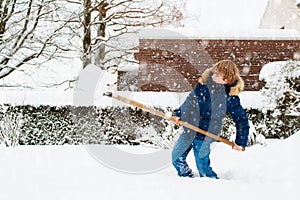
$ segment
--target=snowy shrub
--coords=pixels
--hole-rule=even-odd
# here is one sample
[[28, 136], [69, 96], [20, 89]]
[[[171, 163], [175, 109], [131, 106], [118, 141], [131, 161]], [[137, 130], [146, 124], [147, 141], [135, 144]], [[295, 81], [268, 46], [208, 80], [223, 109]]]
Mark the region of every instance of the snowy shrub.
[[132, 145], [145, 144], [158, 147], [167, 148], [168, 145], [174, 134], [170, 124], [161, 118], [136, 108], [128, 107], [108, 107], [104, 108], [88, 107], [78, 107], [73, 109], [73, 119], [74, 121], [73, 130], [80, 139], [79, 144], [128, 144]]
[[[19, 144], [24, 145], [57, 145], [70, 144], [74, 145], [89, 144], [111, 144], [144, 145], [161, 148], [170, 148], [173, 144], [181, 129], [169, 121], [153, 115], [140, 109], [128, 106], [120, 107], [107, 107], [103, 108], [95, 107], [83, 107], [65, 106], [61, 107], [49, 106], [15, 106], [7, 105], [5, 106], [0, 106], [1, 134], [0, 139], [1, 143], [10, 146]], [[249, 145], [257, 143], [263, 144], [263, 138], [274, 138], [287, 137], [286, 131], [281, 129], [284, 125], [281, 118], [274, 118], [274, 112], [271, 110], [264, 112], [258, 109], [251, 109], [246, 111], [250, 120], [253, 124], [254, 130], [250, 131]], [[234, 140], [235, 130], [235, 125], [230, 117], [225, 119], [221, 136], [230, 140]], [[165, 112], [172, 112], [172, 108], [164, 108], [156, 107], [155, 109]], [[298, 119], [293, 117], [289, 123], [300, 124], [294, 120]]]
[[109, 107], [101, 109], [97, 109], [96, 107], [78, 107], [74, 109], [73, 114], [76, 114], [73, 116], [74, 122], [74, 131], [80, 138], [80, 144], [96, 144], [100, 143], [105, 144], [135, 144], [136, 137], [134, 133], [135, 126], [131, 125], [137, 120], [130, 116], [130, 112], [135, 112], [131, 110], [122, 109], [119, 107]]
[[291, 135], [297, 131], [300, 127], [300, 85], [299, 81], [300, 73], [300, 62], [290, 61], [284, 64], [280, 69], [275, 71], [271, 73], [266, 81], [266, 86], [262, 89], [262, 93], [268, 98], [268, 104], [273, 105], [273, 109], [262, 109], [265, 117], [263, 120], [267, 129], [265, 135], [273, 137], [281, 138], [285, 138]]
[[8, 147], [17, 145], [19, 143], [19, 139], [22, 123], [23, 125], [23, 121], [20, 113], [8, 112], [8, 107], [6, 106], [1, 106], [0, 109], [0, 144], [4, 144]]
[[[158, 147], [167, 149], [173, 146], [175, 136], [179, 127], [177, 126], [172, 122], [168, 120], [163, 119], [157, 116], [150, 114], [149, 113], [150, 120], [151, 118], [150, 127], [152, 127], [156, 132], [156, 134], [149, 138], [151, 142], [154, 146], [158, 146]], [[166, 109], [156, 107], [155, 109], [165, 113], [169, 113], [174, 111], [169, 107], [165, 108]]]
[[[37, 145], [88, 144], [128, 144], [133, 145], [144, 144], [162, 148], [168, 148], [171, 140], [174, 136], [174, 125], [170, 122], [136, 108], [128, 107], [108, 107], [104, 108], [90, 107], [81, 107], [65, 106], [61, 107], [47, 106], [8, 106], [5, 110], [1, 106], [1, 142], [10, 145], [12, 140], [13, 144], [30, 145]], [[3, 132], [5, 126], [3, 124], [4, 122], [9, 125], [13, 124], [14, 130], [18, 130], [18, 132], [8, 132], [13, 134], [7, 134], [8, 131]], [[163, 111], [163, 109], [155, 108]]]
[[14, 107], [22, 110], [24, 121], [23, 125], [19, 143], [29, 145], [57, 145], [69, 143], [76, 144], [72, 130], [72, 123], [70, 113], [70, 107], [66, 106], [67, 107], [42, 106], [36, 106], [20, 106]]

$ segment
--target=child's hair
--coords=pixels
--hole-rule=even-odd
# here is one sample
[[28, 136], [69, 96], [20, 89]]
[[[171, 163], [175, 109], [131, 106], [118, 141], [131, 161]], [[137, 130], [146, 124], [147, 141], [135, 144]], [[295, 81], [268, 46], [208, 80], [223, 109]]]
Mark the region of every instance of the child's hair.
[[239, 71], [236, 65], [233, 61], [229, 60], [222, 60], [218, 62], [212, 67], [212, 71], [215, 72], [217, 72], [221, 74], [222, 75], [222, 79], [227, 81], [229, 85], [230, 84], [233, 84], [237, 79], [239, 75]]

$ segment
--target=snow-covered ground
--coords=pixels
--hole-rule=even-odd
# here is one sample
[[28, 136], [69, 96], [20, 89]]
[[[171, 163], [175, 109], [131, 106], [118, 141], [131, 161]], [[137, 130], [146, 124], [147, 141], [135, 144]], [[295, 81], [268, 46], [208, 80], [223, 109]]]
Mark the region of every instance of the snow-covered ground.
[[[193, 179], [179, 178], [169, 161], [166, 167], [155, 172], [136, 175], [119, 172], [103, 165], [91, 153], [88, 146], [18, 146], [11, 149], [0, 145], [0, 200], [29, 199], [33, 200], [38, 199], [128, 199], [132, 200], [175, 199], [205, 198], [210, 200], [219, 199], [276, 199], [295, 200], [299, 198], [300, 174], [300, 162], [298, 153], [300, 149], [300, 131], [289, 138], [284, 140], [267, 140], [267, 146], [257, 145], [250, 147], [244, 152], [236, 152], [220, 142], [212, 146], [212, 166], [222, 179], [216, 180], [197, 177]], [[43, 105], [73, 105], [76, 98], [72, 90], [63, 91], [69, 85], [45, 90], [40, 87], [59, 83], [65, 80], [74, 78], [80, 73], [81, 63], [78, 58], [66, 63], [51, 61], [48, 68], [32, 69], [25, 75], [18, 71], [0, 83], [25, 84], [39, 89], [27, 90], [23, 88], [19, 90], [8, 89], [0, 91], [0, 103]], [[221, 1], [217, 0], [190, 0], [187, 6], [190, 16], [185, 27], [212, 29], [216, 27], [225, 31], [223, 35], [234, 33], [248, 33], [257, 29], [266, 4], [267, 0], [244, 1], [238, 0]], [[144, 92], [142, 93], [119, 93], [150, 106], [159, 105], [163, 106], [178, 107], [188, 93], [158, 93]], [[115, 104], [110, 98], [101, 96], [104, 91], [115, 91], [113, 84], [117, 78], [101, 72], [100, 78], [95, 91], [89, 91], [94, 105], [103, 106]], [[268, 106], [259, 92], [243, 92], [241, 96], [242, 104], [247, 108], [255, 108]], [[150, 155], [158, 150], [140, 146], [113, 146], [133, 155]], [[159, 152], [167, 156], [165, 160], [171, 159], [170, 150], [160, 150]], [[196, 171], [192, 153], [188, 157], [191, 168]], [[120, 159], [125, 164], [132, 160]], [[102, 148], [109, 150], [112, 146], [102, 146]], [[144, 163], [134, 162], [136, 166]]]
[[[212, 147], [212, 165], [221, 177], [219, 180], [195, 177], [194, 179], [177, 177], [176, 173], [171, 164], [159, 171], [137, 175], [121, 173], [105, 166], [95, 160], [88, 152], [86, 146], [19, 146], [12, 148], [0, 147], [0, 200], [39, 199], [47, 200], [58, 199], [116, 199], [145, 200], [162, 199], [166, 200], [185, 199], [242, 199], [246, 200], [261, 199], [276, 199], [295, 200], [299, 198], [300, 162], [298, 153], [300, 149], [300, 132], [284, 140], [267, 140], [267, 146], [257, 145], [250, 147], [244, 152], [233, 151], [226, 145], [218, 143]], [[127, 146], [123, 148], [139, 154], [149, 154], [149, 148], [141, 147]], [[192, 169], [196, 171], [192, 154], [187, 159]], [[134, 163], [139, 166], [144, 163]], [[130, 162], [129, 159], [122, 162]]]

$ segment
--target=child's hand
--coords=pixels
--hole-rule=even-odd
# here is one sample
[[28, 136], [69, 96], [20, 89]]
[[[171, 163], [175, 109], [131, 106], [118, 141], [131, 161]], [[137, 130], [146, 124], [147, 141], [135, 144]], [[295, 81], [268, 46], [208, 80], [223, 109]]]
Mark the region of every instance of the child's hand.
[[180, 118], [177, 116], [173, 116], [171, 119], [172, 122], [177, 125], [179, 124]]
[[237, 151], [245, 151], [245, 149], [244, 148], [240, 146], [235, 143], [234, 144], [232, 147], [232, 149], [233, 149]]

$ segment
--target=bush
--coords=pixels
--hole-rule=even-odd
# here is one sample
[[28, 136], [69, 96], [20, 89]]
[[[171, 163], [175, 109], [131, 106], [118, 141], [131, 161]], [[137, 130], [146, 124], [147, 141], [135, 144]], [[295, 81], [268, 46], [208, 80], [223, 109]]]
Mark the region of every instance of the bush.
[[14, 130], [6, 130], [6, 136], [4, 139], [2, 136], [0, 141], [8, 146], [12, 146], [12, 142], [9, 142], [8, 137], [13, 138], [14, 144], [27, 145], [39, 145], [88, 144], [128, 144], [132, 145], [145, 144], [164, 148], [168, 148], [175, 133], [175, 129], [172, 123], [136, 108], [128, 107], [108, 107], [104, 108], [90, 107], [81, 107], [65, 106], [61, 107], [47, 106], [21, 106], [1, 105], [1, 124], [10, 119], [12, 123], [17, 122], [6, 116], [19, 116], [21, 122], [17, 127], [19, 132], [11, 132]]
[[21, 120], [21, 113], [7, 112], [7, 106], [2, 106], [4, 107], [0, 107], [0, 143], [4, 143], [7, 147], [10, 146], [14, 146], [18, 144], [21, 130], [21, 127], [23, 123], [23, 120]]
[[266, 83], [265, 87], [262, 89], [262, 93], [267, 97], [269, 104], [273, 105], [273, 109], [262, 109], [262, 111], [265, 115], [265, 118], [262, 120], [266, 123], [266, 127], [268, 127], [267, 136], [279, 138], [284, 138], [288, 137], [297, 131], [300, 127], [300, 84], [299, 80], [300, 74], [300, 62], [290, 61], [284, 64], [280, 69], [269, 75], [270, 79]]
[[[164, 148], [169, 148], [173, 143], [179, 127], [169, 121], [153, 115], [136, 108], [128, 107], [108, 107], [104, 108], [90, 107], [81, 107], [65, 106], [61, 107], [45, 106], [20, 106], [2, 105], [0, 108], [0, 117], [1, 129], [0, 142], [6, 146], [23, 145], [57, 145], [70, 144], [74, 145], [85, 144], [122, 144], [137, 145], [141, 144]], [[256, 143], [255, 137], [260, 134], [264, 135], [267, 138], [286, 138], [298, 127], [299, 123], [299, 117], [287, 116], [285, 119], [281, 118], [274, 118], [274, 112], [270, 110], [264, 112], [258, 109], [251, 109], [246, 111], [257, 132], [251, 134], [249, 144]], [[231, 118], [227, 117], [225, 120], [221, 136], [228, 139], [235, 133], [235, 125]], [[173, 111], [169, 108], [155, 108], [165, 112]]]

